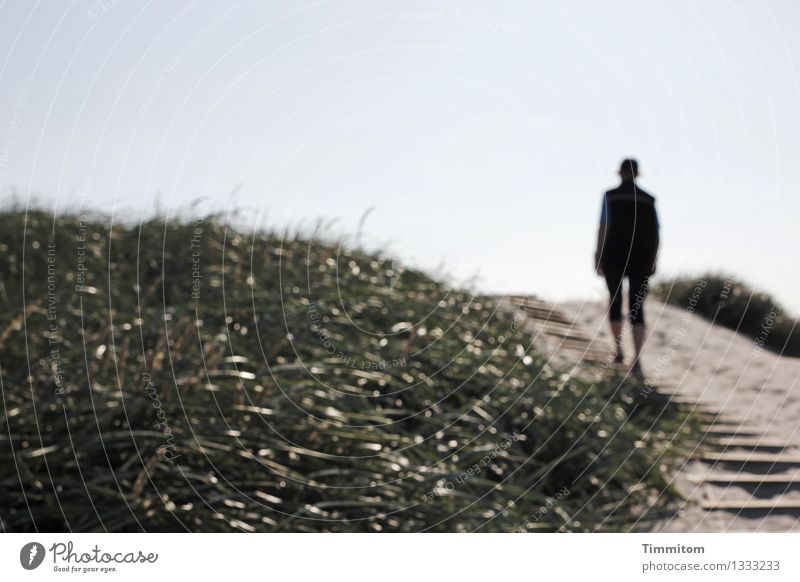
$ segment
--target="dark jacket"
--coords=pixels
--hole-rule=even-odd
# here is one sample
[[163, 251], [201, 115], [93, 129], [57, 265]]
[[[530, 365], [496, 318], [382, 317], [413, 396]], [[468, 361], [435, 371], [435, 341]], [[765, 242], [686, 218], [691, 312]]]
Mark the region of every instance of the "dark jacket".
[[625, 273], [649, 274], [654, 262], [659, 240], [659, 223], [655, 205], [655, 198], [640, 188], [632, 181], [624, 181], [616, 188], [605, 193], [601, 217], [601, 224], [606, 224], [606, 232], [600, 255], [600, 264], [605, 269], [620, 270]]

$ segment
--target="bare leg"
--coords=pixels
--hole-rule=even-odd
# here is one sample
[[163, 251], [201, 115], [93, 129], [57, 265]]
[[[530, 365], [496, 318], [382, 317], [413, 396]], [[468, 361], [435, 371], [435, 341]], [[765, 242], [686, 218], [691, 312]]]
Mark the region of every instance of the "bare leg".
[[635, 351], [635, 359], [634, 361], [638, 363], [641, 352], [645, 341], [645, 337], [646, 329], [644, 325], [633, 325], [632, 328]]
[[615, 359], [621, 362], [622, 358], [622, 341], [623, 321], [611, 321], [610, 324], [612, 335], [614, 339], [615, 343]]

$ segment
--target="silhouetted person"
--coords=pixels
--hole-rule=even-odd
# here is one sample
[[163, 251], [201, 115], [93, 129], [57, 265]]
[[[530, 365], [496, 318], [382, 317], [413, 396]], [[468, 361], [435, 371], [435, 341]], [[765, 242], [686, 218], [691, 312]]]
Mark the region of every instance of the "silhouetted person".
[[605, 193], [602, 206], [595, 261], [598, 274], [604, 276], [610, 293], [609, 317], [612, 334], [615, 339], [614, 361], [618, 364], [623, 364], [622, 340], [623, 322], [622, 312], [623, 290], [623, 278], [628, 277], [629, 319], [632, 327], [635, 350], [632, 372], [638, 375], [642, 374], [639, 358], [645, 337], [644, 301], [647, 294], [650, 276], [655, 272], [659, 240], [659, 223], [655, 206], [655, 198], [636, 185], [638, 173], [638, 162], [634, 159], [624, 159], [620, 167], [619, 174], [622, 181], [618, 187]]

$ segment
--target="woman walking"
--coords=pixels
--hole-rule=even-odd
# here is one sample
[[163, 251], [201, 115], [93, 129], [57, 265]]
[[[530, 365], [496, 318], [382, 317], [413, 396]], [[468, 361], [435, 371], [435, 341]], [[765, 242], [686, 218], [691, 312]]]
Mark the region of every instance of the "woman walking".
[[621, 365], [624, 361], [622, 346], [623, 318], [622, 312], [623, 294], [623, 279], [628, 278], [628, 316], [632, 329], [635, 351], [631, 372], [639, 377], [643, 375], [639, 358], [645, 339], [644, 301], [647, 295], [649, 278], [655, 272], [659, 242], [659, 223], [655, 205], [655, 198], [640, 188], [636, 182], [638, 174], [638, 162], [634, 159], [624, 159], [619, 169], [620, 185], [604, 194], [595, 257], [595, 265], [598, 274], [605, 277], [610, 296], [609, 318], [612, 334], [615, 341], [614, 362]]

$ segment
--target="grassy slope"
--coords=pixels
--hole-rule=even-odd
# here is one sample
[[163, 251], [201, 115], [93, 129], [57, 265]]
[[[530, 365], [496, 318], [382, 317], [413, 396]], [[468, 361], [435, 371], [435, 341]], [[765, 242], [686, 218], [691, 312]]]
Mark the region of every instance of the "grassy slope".
[[[640, 400], [637, 388], [609, 380], [598, 385], [564, 379], [531, 350], [528, 336], [490, 299], [451, 289], [411, 269], [398, 278], [388, 259], [305, 239], [233, 232], [211, 217], [198, 224], [165, 224], [159, 221], [109, 230], [107, 220], [95, 219], [86, 226], [85, 257], [80, 263], [82, 227], [78, 218], [16, 212], [0, 215], [0, 360], [3, 381], [0, 426], [0, 519], [5, 530], [290, 531], [485, 531], [606, 529], [628, 528], [646, 506], [663, 507], [674, 499], [663, 476], [676, 451], [647, 429], [672, 429], [682, 420], [652, 397]], [[199, 264], [199, 298], [193, 298], [193, 272]], [[79, 270], [85, 267], [85, 288], [77, 289]], [[541, 511], [565, 487], [553, 510]], [[468, 478], [458, 476], [476, 466]]]

